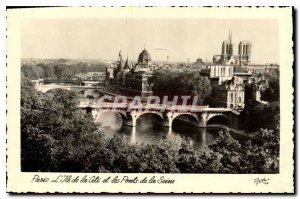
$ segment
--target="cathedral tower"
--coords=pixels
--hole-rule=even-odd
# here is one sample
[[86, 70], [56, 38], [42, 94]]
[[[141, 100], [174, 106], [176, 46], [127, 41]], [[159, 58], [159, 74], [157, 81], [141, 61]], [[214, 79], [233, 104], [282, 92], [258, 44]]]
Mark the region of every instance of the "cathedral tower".
[[228, 40], [223, 41], [222, 46], [222, 51], [221, 58], [222, 62], [227, 62], [233, 55], [233, 49], [232, 38], [232, 34], [230, 30], [229, 33]]
[[238, 53], [239, 57], [240, 65], [246, 65], [250, 63], [251, 59], [251, 46], [252, 48], [251, 42], [247, 41], [241, 41], [239, 44], [239, 51]]

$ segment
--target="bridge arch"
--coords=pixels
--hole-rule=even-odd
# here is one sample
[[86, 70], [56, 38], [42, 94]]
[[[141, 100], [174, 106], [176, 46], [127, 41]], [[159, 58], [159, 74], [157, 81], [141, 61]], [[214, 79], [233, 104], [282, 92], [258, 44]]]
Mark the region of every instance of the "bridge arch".
[[159, 112], [155, 112], [147, 111], [148, 112], [137, 113], [139, 114], [134, 114], [131, 116], [135, 117], [136, 122], [142, 115], [150, 114], [154, 115], [158, 118], [160, 118], [162, 123], [164, 123], [164, 119], [163, 115]]
[[94, 89], [93, 92], [97, 92], [101, 94], [104, 94], [102, 93], [104, 92], [99, 89]]
[[123, 124], [125, 120], [126, 121], [130, 118], [128, 118], [126, 113], [125, 111], [113, 110], [105, 110], [97, 111], [96, 109], [94, 110], [98, 112], [97, 113], [97, 115], [95, 119], [97, 122], [103, 114], [108, 113], [115, 113], [121, 116], [122, 120], [122, 122]]
[[86, 95], [86, 93], [87, 89], [83, 88], [75, 88], [71, 89], [73, 90], [78, 94], [82, 95]]
[[180, 119], [178, 118], [182, 116], [186, 116], [190, 119], [188, 120], [192, 120], [193, 121], [189, 121], [196, 126], [198, 126], [200, 122], [200, 121], [197, 115], [193, 114], [185, 113], [178, 113], [180, 114], [173, 115], [172, 121], [172, 125], [175, 119]]
[[77, 90], [76, 93], [81, 94], [85, 94], [85, 89], [79, 89], [81, 90]]
[[220, 125], [228, 125], [226, 126], [230, 125], [230, 118], [229, 120], [228, 116], [221, 114], [216, 114], [218, 115], [213, 115], [208, 118], [207, 117], [206, 125], [211, 125], [215, 124]]
[[95, 99], [96, 96], [97, 99], [101, 97], [102, 95], [103, 97], [103, 92], [99, 89], [85, 89], [79, 88], [81, 89], [75, 88], [72, 89], [72, 88], [69, 90], [76, 92], [76, 94], [80, 97], [84, 99], [84, 98], [88, 99], [91, 98], [92, 95]]
[[54, 92], [60, 90], [66, 90], [70, 91], [69, 87], [57, 87], [53, 88], [45, 88], [41, 91], [44, 93], [49, 93]]

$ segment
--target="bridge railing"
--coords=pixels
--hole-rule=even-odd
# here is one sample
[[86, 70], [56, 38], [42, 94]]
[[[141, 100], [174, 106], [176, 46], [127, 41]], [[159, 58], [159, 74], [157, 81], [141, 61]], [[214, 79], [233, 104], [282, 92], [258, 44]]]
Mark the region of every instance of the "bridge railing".
[[49, 84], [40, 84], [42, 85], [38, 85], [38, 87], [67, 87], [74, 88], [72, 87], [79, 88], [77, 87], [87, 88], [91, 88], [89, 87], [94, 88], [100, 88], [98, 87], [105, 88], [102, 86], [98, 86], [82, 85], [65, 85]]
[[159, 111], [165, 110], [170, 111], [175, 111], [194, 112], [201, 112], [205, 111], [210, 112], [208, 111], [225, 112], [232, 111], [231, 109], [223, 108], [210, 108], [207, 106], [197, 106], [195, 107], [191, 106], [187, 106], [175, 105], [177, 106], [165, 105], [161, 104], [157, 105], [146, 105], [148, 104], [136, 105], [132, 106], [127, 103], [117, 103], [107, 102], [103, 102], [99, 104], [95, 102], [80, 102], [79, 106], [82, 107], [91, 107], [96, 108], [111, 109], [115, 108], [116, 109], [129, 109], [133, 110], [138, 109], [146, 110], [144, 109]]

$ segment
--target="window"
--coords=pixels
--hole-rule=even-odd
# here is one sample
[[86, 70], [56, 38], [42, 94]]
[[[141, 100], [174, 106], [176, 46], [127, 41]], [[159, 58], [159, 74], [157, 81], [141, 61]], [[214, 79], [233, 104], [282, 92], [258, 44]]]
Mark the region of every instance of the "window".
[[214, 67], [214, 76], [216, 76], [216, 67]]

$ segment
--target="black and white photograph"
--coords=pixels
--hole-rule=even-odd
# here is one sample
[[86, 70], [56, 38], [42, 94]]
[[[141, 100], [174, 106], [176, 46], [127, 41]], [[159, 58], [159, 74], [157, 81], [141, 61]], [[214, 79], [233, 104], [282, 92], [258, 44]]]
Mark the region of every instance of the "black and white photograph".
[[[38, 184], [77, 183], [104, 183], [108, 182], [121, 184], [152, 183], [169, 186], [177, 184], [172, 175], [181, 176], [186, 174], [199, 176], [208, 174], [230, 176], [241, 174], [248, 176], [260, 174], [250, 179], [252, 186], [266, 186], [275, 182], [267, 176], [281, 175], [283, 171], [283, 159], [292, 157], [290, 151], [282, 151], [283, 136], [281, 124], [286, 124], [290, 117], [282, 114], [282, 106], [293, 101], [282, 103], [283, 95], [291, 97], [289, 79], [282, 72], [282, 67], [290, 69], [285, 72], [292, 71], [292, 63], [282, 59], [281, 52], [282, 42], [280, 17], [210, 17], [187, 17], [183, 14], [171, 18], [167, 13], [155, 17], [139, 16], [145, 9], [151, 10], [160, 8], [132, 8], [128, 13], [137, 13], [118, 17], [75, 17], [71, 16], [31, 17], [23, 17], [18, 26], [18, 51], [20, 59], [16, 61], [21, 66], [11, 66], [8, 61], [8, 67], [18, 67], [19, 72], [7, 77], [19, 79], [14, 86], [18, 88], [19, 114], [18, 129], [19, 145], [14, 150], [19, 150], [19, 168], [21, 173], [30, 174], [29, 182]], [[126, 7], [113, 10], [106, 8], [99, 8], [99, 12], [111, 11], [111, 15], [118, 11], [127, 13]], [[30, 8], [34, 10], [51, 12], [52, 8]], [[283, 8], [291, 17], [292, 9]], [[285, 140], [291, 137], [293, 132], [288, 132]], [[46, 177], [44, 174], [58, 174], [53, 177]], [[184, 8], [184, 14], [189, 13], [189, 8]], [[292, 147], [293, 143], [291, 138], [288, 145]], [[286, 22], [292, 27], [292, 20]], [[81, 177], [92, 173], [97, 175]], [[292, 42], [292, 36], [286, 40]], [[148, 176], [138, 177], [144, 173]], [[109, 173], [109, 177], [101, 177]], [[286, 46], [292, 51], [292, 46]]]

